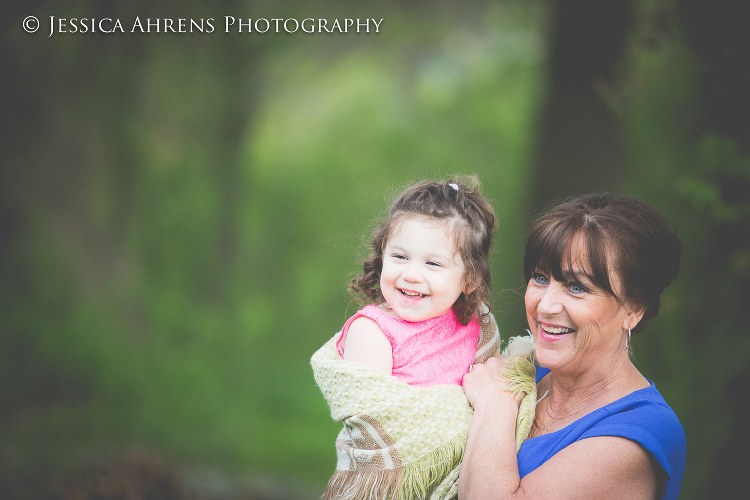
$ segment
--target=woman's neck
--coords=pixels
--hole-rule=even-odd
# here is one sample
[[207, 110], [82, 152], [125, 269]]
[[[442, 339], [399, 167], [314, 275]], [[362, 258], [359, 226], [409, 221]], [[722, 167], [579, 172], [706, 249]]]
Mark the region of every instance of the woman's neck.
[[603, 366], [599, 364], [595, 368], [573, 376], [568, 376], [564, 373], [551, 372], [538, 383], [538, 394], [545, 397], [538, 403], [533, 435], [545, 434], [562, 428], [589, 413], [621, 398], [635, 391], [649, 386], [648, 382], [626, 357], [613, 365]]

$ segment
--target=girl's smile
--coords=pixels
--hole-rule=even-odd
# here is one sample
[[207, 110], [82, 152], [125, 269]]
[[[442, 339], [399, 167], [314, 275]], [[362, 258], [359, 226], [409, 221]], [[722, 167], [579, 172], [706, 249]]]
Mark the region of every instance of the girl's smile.
[[464, 265], [459, 254], [454, 247], [453, 239], [443, 223], [420, 217], [410, 217], [403, 221], [399, 229], [391, 236], [386, 245], [383, 256], [383, 266], [380, 279], [381, 292], [391, 309], [390, 314], [403, 320], [411, 322], [423, 321], [441, 316], [449, 311], [464, 290]]

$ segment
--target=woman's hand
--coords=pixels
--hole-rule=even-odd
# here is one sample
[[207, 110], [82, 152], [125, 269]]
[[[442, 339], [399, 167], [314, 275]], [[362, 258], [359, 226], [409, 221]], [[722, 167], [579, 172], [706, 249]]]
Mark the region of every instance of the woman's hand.
[[510, 358], [503, 355], [498, 355], [489, 359], [485, 363], [474, 365], [471, 371], [464, 375], [462, 384], [468, 401], [475, 410], [484, 405], [508, 404], [508, 402], [513, 401], [517, 410], [526, 392], [513, 393], [508, 379], [503, 375], [503, 371], [510, 365]]
[[520, 481], [516, 459], [515, 431], [520, 402], [526, 393], [513, 394], [510, 382], [502, 373], [510, 364], [510, 358], [499, 354], [482, 364], [477, 364], [463, 377], [463, 387], [467, 398], [474, 410], [459, 478], [458, 498], [473, 499], [508, 498], [519, 489]]

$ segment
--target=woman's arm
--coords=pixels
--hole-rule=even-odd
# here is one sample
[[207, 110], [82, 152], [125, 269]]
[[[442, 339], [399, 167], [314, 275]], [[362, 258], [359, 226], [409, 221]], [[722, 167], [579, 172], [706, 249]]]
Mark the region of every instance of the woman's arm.
[[390, 376], [392, 372], [393, 360], [391, 344], [377, 323], [366, 317], [357, 318], [350, 324], [344, 340], [344, 359], [357, 362]]
[[507, 362], [508, 358], [501, 356], [490, 358], [485, 364], [476, 365], [472, 371], [464, 376], [463, 385], [467, 398], [474, 409], [466, 447], [461, 467], [458, 492], [461, 500], [500, 498], [517, 490], [520, 481], [515, 450], [515, 425], [518, 413], [518, 408], [523, 395], [514, 396], [512, 392], [506, 390], [507, 384], [501, 373]]
[[530, 473], [521, 480], [520, 489], [523, 493], [519, 498], [580, 499], [657, 499], [657, 484], [655, 468], [649, 453], [636, 442], [625, 438], [613, 436], [601, 436], [581, 440], [573, 443], [556, 454], [536, 470]]
[[515, 449], [515, 426], [518, 403], [509, 391], [505, 391], [506, 384], [500, 373], [505, 364], [505, 359], [492, 358], [483, 366], [478, 366], [463, 379], [467, 396], [475, 411], [470, 428], [459, 481], [459, 499], [464, 500], [504, 499], [585, 499], [656, 498], [657, 492], [656, 472], [649, 453], [634, 441], [620, 437], [606, 436], [583, 439], [566, 447], [537, 469], [520, 479]]

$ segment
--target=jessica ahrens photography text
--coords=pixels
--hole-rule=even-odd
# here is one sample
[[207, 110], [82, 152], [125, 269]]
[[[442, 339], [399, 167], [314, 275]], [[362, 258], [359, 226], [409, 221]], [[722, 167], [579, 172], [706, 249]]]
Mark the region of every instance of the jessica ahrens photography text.
[[[58, 34], [91, 34], [95, 33], [112, 34], [210, 34], [216, 32], [240, 34], [293, 33], [339, 33], [343, 34], [356, 33], [379, 33], [383, 19], [367, 18], [363, 19], [357, 18], [332, 19], [322, 18], [240, 18], [232, 16], [224, 16], [220, 18], [202, 18], [198, 19], [186, 18], [141, 18], [137, 15], [134, 20], [124, 21], [118, 18], [68, 18], [49, 16], [49, 26], [48, 37]], [[35, 16], [28, 16], [23, 23], [23, 29], [29, 33], [37, 32], [41, 24]]]

